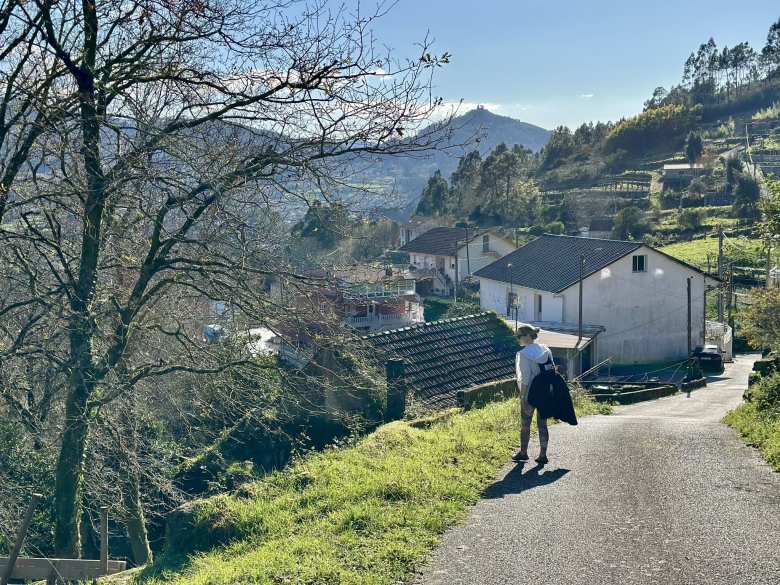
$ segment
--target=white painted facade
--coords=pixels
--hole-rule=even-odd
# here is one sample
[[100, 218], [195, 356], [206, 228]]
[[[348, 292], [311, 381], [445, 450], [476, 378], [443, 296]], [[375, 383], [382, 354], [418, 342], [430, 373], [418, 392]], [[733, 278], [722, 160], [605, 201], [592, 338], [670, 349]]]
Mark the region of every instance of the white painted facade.
[[467, 276], [474, 273], [479, 270], [512, 252], [516, 249], [512, 242], [491, 232], [476, 236], [470, 241], [467, 246], [463, 245], [458, 250], [458, 266], [459, 280], [463, 280]]
[[[516, 249], [511, 242], [495, 234], [490, 232], [474, 237], [467, 245], [461, 245], [457, 251], [457, 256], [441, 256], [410, 252], [410, 264], [418, 269], [437, 269], [447, 276], [453, 282], [461, 282], [469, 275], [510, 253]], [[448, 291], [435, 291], [444, 293]]]
[[[702, 344], [704, 340], [704, 298], [705, 276], [645, 246], [637, 250], [583, 280], [583, 323], [604, 326], [604, 332], [599, 335], [593, 362], [597, 363], [611, 356], [614, 364], [652, 363], [685, 359], [687, 355], [687, 278], [691, 277], [692, 333], [692, 345]], [[543, 321], [567, 323], [578, 323], [579, 285], [575, 284], [558, 294], [521, 287], [507, 283], [479, 277], [481, 308], [507, 316], [507, 303], [510, 291], [516, 295], [518, 309], [517, 320], [529, 322]], [[634, 272], [632, 257], [638, 255], [646, 257], [644, 272]]]

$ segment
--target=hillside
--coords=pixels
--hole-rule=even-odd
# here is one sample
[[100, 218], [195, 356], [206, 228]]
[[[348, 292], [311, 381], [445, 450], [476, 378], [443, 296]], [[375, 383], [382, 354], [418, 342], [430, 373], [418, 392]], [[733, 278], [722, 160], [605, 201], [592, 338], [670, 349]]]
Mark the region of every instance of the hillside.
[[[441, 150], [422, 158], [392, 156], [384, 157], [365, 170], [363, 175], [355, 178], [386, 191], [392, 191], [398, 207], [387, 212], [392, 218], [407, 219], [428, 179], [438, 168], [444, 176], [449, 176], [456, 168], [460, 157], [473, 150], [478, 150], [483, 157], [501, 143], [511, 146], [518, 144], [537, 152], [545, 146], [550, 136], [549, 130], [509, 117], [495, 114], [485, 109], [474, 109], [454, 118], [447, 129], [449, 135]], [[442, 128], [438, 122], [433, 128]]]

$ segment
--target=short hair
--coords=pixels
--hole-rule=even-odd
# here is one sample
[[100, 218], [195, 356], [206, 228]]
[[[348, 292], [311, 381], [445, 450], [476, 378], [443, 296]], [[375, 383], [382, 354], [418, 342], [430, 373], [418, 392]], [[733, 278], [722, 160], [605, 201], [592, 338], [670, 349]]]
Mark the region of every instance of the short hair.
[[531, 325], [523, 325], [518, 328], [516, 333], [517, 337], [521, 337], [528, 336], [533, 339], [537, 339], [540, 329]]

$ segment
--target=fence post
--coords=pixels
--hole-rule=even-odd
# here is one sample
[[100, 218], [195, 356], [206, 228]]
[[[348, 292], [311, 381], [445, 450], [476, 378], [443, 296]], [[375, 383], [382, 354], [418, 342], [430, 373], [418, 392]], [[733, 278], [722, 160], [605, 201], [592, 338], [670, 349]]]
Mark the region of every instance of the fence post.
[[44, 497], [40, 494], [34, 493], [31, 500], [22, 523], [17, 533], [14, 546], [9, 556], [5, 571], [0, 582], [1, 585], [7, 585], [8, 581], [12, 576], [16, 561], [18, 557], [24, 542], [36, 508], [39, 502]]
[[387, 392], [387, 396], [386, 421], [398, 420], [403, 418], [405, 413], [406, 394], [405, 365], [402, 359], [390, 359], [386, 364]]

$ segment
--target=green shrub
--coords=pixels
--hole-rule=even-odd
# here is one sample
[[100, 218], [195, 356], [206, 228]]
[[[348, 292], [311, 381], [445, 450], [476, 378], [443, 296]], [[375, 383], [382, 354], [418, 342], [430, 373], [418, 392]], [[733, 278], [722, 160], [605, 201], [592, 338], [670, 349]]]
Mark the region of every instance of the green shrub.
[[775, 373], [769, 376], [763, 377], [751, 387], [747, 394], [748, 400], [756, 405], [760, 411], [771, 416], [776, 416], [780, 417], [780, 373]]
[[698, 209], [683, 209], [678, 216], [678, 224], [682, 229], [693, 231], [701, 227], [704, 213]]
[[776, 471], [780, 471], [780, 417], [767, 416], [758, 406], [756, 402], [748, 402], [727, 414], [722, 421], [737, 430], [748, 445], [758, 448], [765, 459]]
[[547, 224], [546, 229], [547, 233], [559, 235], [565, 233], [565, 227], [562, 221], [554, 221]]
[[775, 102], [772, 106], [762, 109], [755, 113], [753, 115], [752, 119], [756, 121], [773, 119], [774, 118], [780, 117], [780, 102]]
[[749, 445], [759, 448], [763, 456], [775, 470], [780, 471], [780, 373], [776, 373], [760, 378], [746, 393], [746, 403], [727, 414], [723, 421], [737, 430]]

